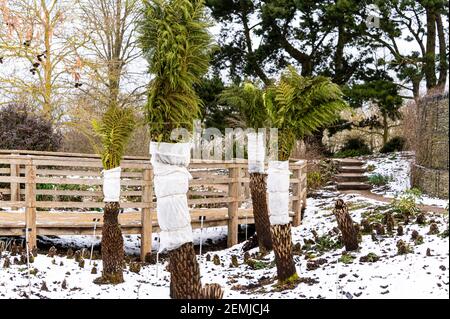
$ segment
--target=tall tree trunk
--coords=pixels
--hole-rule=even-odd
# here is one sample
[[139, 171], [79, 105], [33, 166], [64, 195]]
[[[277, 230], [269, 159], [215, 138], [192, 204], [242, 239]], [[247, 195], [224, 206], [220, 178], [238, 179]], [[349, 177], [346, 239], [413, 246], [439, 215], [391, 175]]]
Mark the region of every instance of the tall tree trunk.
[[180, 247], [169, 252], [169, 270], [171, 275], [170, 290], [170, 297], [174, 299], [221, 299], [223, 296], [223, 291], [219, 284], [214, 284], [206, 285], [202, 288], [200, 277], [200, 269], [197, 261], [193, 243], [186, 243]]
[[436, 24], [438, 36], [439, 44], [439, 72], [438, 87], [442, 90], [444, 90], [447, 79], [448, 64], [446, 50], [446, 39], [441, 14], [436, 14]]
[[50, 13], [44, 3], [44, 13], [45, 17], [44, 34], [45, 60], [43, 64], [44, 77], [43, 79], [44, 83], [43, 100], [43, 113], [45, 118], [49, 120], [53, 121], [53, 111], [52, 98], [53, 84], [52, 73], [53, 69], [52, 60], [52, 50], [51, 35], [53, 32], [53, 27], [51, 21]]
[[345, 32], [345, 28], [343, 25], [339, 25], [338, 30], [338, 41], [336, 47], [336, 51], [334, 57], [334, 61], [335, 73], [333, 79], [334, 82], [338, 84], [345, 84], [343, 83], [344, 73], [344, 52], [346, 41]]
[[334, 211], [333, 212], [337, 220], [338, 226], [342, 234], [342, 238], [347, 251], [353, 251], [358, 249], [358, 231], [354, 225], [353, 221], [348, 212], [347, 206], [343, 200], [339, 199], [336, 202]]
[[270, 223], [268, 211], [266, 189], [267, 191], [266, 179], [267, 175], [259, 173], [250, 173], [250, 184], [251, 194], [253, 206], [253, 212], [255, 221], [255, 225], [259, 248], [261, 253], [265, 253], [272, 250], [272, 240], [271, 236]]
[[425, 64], [424, 70], [425, 68], [426, 85], [429, 90], [435, 87], [437, 79], [436, 76], [436, 65], [435, 61], [436, 55], [435, 51], [436, 47], [436, 13], [433, 7], [426, 8], [427, 32]]
[[277, 274], [279, 283], [283, 284], [294, 281], [299, 278], [296, 272], [295, 264], [293, 258], [292, 246], [291, 231], [291, 227], [290, 223], [285, 225], [272, 225], [271, 228], [273, 242], [273, 246], [275, 255], [275, 260], [277, 267]]
[[123, 239], [121, 229], [118, 221], [118, 217], [120, 209], [120, 204], [117, 202], [108, 202], [105, 204], [104, 215], [104, 219], [102, 231], [101, 251], [102, 255], [103, 267], [102, 276], [93, 281], [98, 284], [116, 284], [124, 282], [123, 275], [123, 262], [124, 258]]
[[271, 80], [269, 78], [265, 73], [263, 69], [258, 62], [254, 53], [252, 44], [252, 40], [250, 30], [248, 23], [248, 19], [247, 4], [241, 0], [240, 4], [241, 4], [242, 13], [241, 17], [243, 26], [246, 43], [247, 51], [247, 59], [248, 63], [252, 66], [257, 76], [262, 80], [264, 84], [268, 86], [271, 84]]
[[413, 93], [414, 98], [417, 102], [420, 98], [420, 84], [421, 80], [420, 78], [418, 79], [412, 79]]

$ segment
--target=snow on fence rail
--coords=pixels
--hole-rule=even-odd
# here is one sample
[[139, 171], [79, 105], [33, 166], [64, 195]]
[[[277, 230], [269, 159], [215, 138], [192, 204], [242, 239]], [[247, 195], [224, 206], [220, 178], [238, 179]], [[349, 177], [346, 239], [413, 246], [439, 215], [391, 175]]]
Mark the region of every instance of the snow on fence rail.
[[[36, 246], [36, 235], [92, 235], [93, 218], [100, 218], [100, 223], [97, 227], [101, 232], [103, 200], [101, 171], [102, 165], [99, 156], [83, 154], [0, 150], [0, 236], [23, 236], [25, 228], [31, 229], [29, 236], [30, 247]], [[241, 203], [250, 202], [249, 180], [246, 160], [224, 161], [194, 161], [190, 164], [189, 169], [194, 178], [190, 183], [188, 202], [191, 212], [192, 228], [199, 228], [202, 217], [205, 227], [228, 226], [228, 246], [236, 245], [238, 241], [238, 224], [254, 223], [252, 208], [243, 208]], [[147, 157], [125, 157], [121, 164], [122, 169], [121, 192], [121, 206], [124, 210], [119, 219], [123, 234], [141, 234], [141, 258], [151, 251], [152, 233], [159, 230], [156, 215], [156, 198], [153, 193], [152, 168]], [[301, 213], [306, 206], [306, 163], [297, 162], [289, 165], [292, 172], [290, 205], [293, 226], [300, 225]]]

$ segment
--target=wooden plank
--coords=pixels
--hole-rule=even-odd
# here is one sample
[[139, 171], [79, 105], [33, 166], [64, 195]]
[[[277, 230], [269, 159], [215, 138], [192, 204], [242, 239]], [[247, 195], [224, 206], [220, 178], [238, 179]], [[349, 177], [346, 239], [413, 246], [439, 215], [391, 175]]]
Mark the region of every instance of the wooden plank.
[[[301, 218], [302, 202], [299, 197], [300, 193], [301, 195], [302, 185], [299, 183], [293, 185], [293, 197], [296, 197], [291, 199], [293, 199], [292, 208], [294, 212], [293, 225], [295, 227], [299, 226], [301, 223]], [[294, 171], [294, 176], [298, 179], [302, 178], [301, 177], [301, 170], [297, 169], [295, 170]]]
[[[207, 197], [209, 198], [197, 199], [189, 199], [188, 202], [189, 205], [209, 204], [227, 203], [231, 203], [235, 201], [236, 199], [232, 197], [225, 197], [217, 198], [213, 198]], [[242, 197], [238, 197], [238, 200], [244, 200], [244, 198]]]
[[[37, 201], [35, 205], [40, 208], [104, 208], [104, 202], [68, 202], [46, 201]], [[121, 208], [147, 208], [152, 204], [140, 202], [121, 202], [120, 204]]]
[[[96, 171], [88, 170], [83, 171], [77, 170], [69, 170], [49, 169], [38, 169], [37, 171], [37, 175], [40, 176], [44, 175], [49, 176], [68, 176], [81, 177], [79, 176], [86, 177], [101, 177], [102, 175], [100, 170]], [[122, 172], [121, 174], [121, 178], [141, 178], [142, 176], [142, 172]]]
[[[10, 186], [10, 195], [11, 193], [10, 199], [12, 202], [16, 202], [20, 201], [20, 184], [18, 183], [11, 183]], [[20, 177], [20, 166], [14, 164], [10, 166], [10, 172], [11, 172], [10, 176], [15, 178], [16, 177]], [[18, 208], [14, 206], [13, 205], [12, 209], [15, 210]]]
[[[141, 212], [141, 222], [142, 226], [141, 233], [141, 261], [145, 263], [145, 258], [147, 254], [151, 252], [152, 244], [152, 229], [153, 231], [152, 222], [152, 214], [150, 208], [144, 208]], [[153, 199], [153, 188], [152, 181], [153, 179], [151, 170], [144, 170], [143, 175], [144, 185], [142, 193], [142, 201], [148, 204], [152, 203]]]
[[217, 192], [213, 191], [194, 191], [190, 190], [187, 195], [190, 196], [227, 196], [228, 194], [228, 192], [218, 191]]
[[26, 183], [26, 178], [24, 177], [18, 177], [4, 176], [0, 176], [0, 183]]
[[[41, 190], [37, 189], [36, 192], [37, 195], [61, 196], [76, 196], [97, 197], [102, 197], [102, 199], [104, 195], [102, 191], [92, 191], [86, 190], [88, 191], [70, 190]], [[121, 196], [128, 196], [139, 197], [142, 195], [142, 191], [121, 191]]]
[[229, 178], [227, 177], [223, 178], [219, 178], [213, 177], [215, 178], [205, 179], [194, 179], [189, 182], [190, 186], [193, 185], [209, 185], [222, 184], [226, 184], [238, 182], [245, 183], [249, 183], [250, 179], [241, 177], [237, 178]]
[[[61, 178], [41, 177], [36, 177], [36, 183], [41, 184], [54, 184], [58, 185], [62, 184], [75, 185], [103, 185], [103, 179], [99, 178], [96, 179], [92, 178]], [[121, 181], [121, 186], [143, 186], [143, 180], [134, 180], [126, 179]]]
[[[0, 207], [8, 207], [13, 208], [13, 207], [17, 208], [21, 207], [19, 208], [27, 207], [27, 205], [25, 201], [21, 202], [22, 201], [13, 201], [15, 202], [9, 201], [0, 201]], [[17, 209], [12, 209], [13, 211]]]
[[0, 193], [4, 195], [8, 195], [11, 194], [11, 190], [6, 188], [0, 188]]
[[[70, 161], [52, 160], [48, 160], [36, 159], [34, 161], [37, 166], [50, 166], [73, 167], [82, 167], [99, 168], [103, 168], [101, 161]], [[134, 163], [136, 162], [128, 163], [124, 163], [122, 162], [120, 167], [125, 169], [128, 168], [140, 169], [151, 168], [150, 163]]]

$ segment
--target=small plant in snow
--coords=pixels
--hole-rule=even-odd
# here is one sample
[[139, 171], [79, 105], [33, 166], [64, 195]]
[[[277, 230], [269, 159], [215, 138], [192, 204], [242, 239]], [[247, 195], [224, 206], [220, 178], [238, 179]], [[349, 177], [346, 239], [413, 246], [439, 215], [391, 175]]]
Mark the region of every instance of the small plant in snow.
[[356, 257], [353, 256], [349, 254], [345, 253], [344, 252], [338, 260], [340, 262], [345, 264], [349, 264], [353, 263], [353, 261]]
[[369, 176], [368, 181], [371, 185], [379, 186], [383, 186], [389, 183], [393, 179], [392, 176], [390, 176], [379, 174], [374, 174]]
[[421, 193], [418, 189], [412, 188], [414, 189], [408, 190], [397, 196], [394, 199], [391, 203], [390, 206], [393, 211], [401, 214], [406, 219], [417, 214], [420, 210], [418, 206], [420, 203], [421, 197]]
[[322, 235], [324, 236], [321, 236], [316, 239], [316, 243], [314, 247], [317, 251], [322, 253], [325, 252], [332, 250], [338, 249], [343, 247], [342, 243], [338, 240], [335, 240], [331, 238], [331, 237], [327, 235]]
[[408, 244], [402, 240], [399, 240], [397, 243], [398, 255], [404, 255], [412, 252], [412, 250], [409, 244]]
[[422, 235], [418, 235], [414, 242], [415, 245], [420, 245], [424, 243], [424, 239]]
[[377, 262], [380, 258], [379, 256], [374, 253], [370, 252], [369, 254], [360, 258], [360, 262]]

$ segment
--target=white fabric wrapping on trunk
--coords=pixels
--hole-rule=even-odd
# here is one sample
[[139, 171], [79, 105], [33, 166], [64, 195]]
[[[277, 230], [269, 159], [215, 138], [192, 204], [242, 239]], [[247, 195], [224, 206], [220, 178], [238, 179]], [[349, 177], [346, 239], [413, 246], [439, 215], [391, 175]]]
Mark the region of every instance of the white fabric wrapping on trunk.
[[248, 145], [248, 169], [249, 173], [264, 173], [265, 150], [264, 139], [264, 133], [247, 133]]
[[103, 186], [104, 202], [119, 202], [120, 200], [121, 177], [121, 167], [117, 167], [110, 170], [102, 170], [103, 180]]
[[289, 170], [289, 161], [270, 161], [268, 169], [267, 185], [269, 217], [271, 225], [284, 225], [289, 223], [289, 188], [291, 172]]
[[190, 161], [190, 155], [191, 143], [178, 143], [174, 144], [150, 142], [150, 148], [151, 162], [153, 167], [154, 175], [154, 182], [155, 194], [157, 198], [157, 216], [159, 225], [161, 230], [160, 235], [160, 251], [177, 249], [184, 244], [193, 241], [190, 215], [187, 200], [187, 195], [189, 184], [189, 180], [193, 178], [187, 169]]

